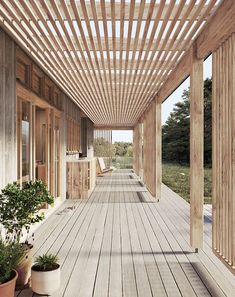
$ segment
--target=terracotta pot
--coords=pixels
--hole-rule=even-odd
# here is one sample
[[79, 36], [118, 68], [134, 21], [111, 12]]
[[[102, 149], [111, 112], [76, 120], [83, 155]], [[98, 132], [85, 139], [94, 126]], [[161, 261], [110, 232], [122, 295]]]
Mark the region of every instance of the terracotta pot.
[[17, 287], [19, 288], [23, 287], [28, 284], [31, 273], [31, 268], [33, 261], [31, 245], [28, 250], [27, 254], [25, 257], [21, 262], [15, 269], [18, 273], [18, 277], [16, 283]]
[[32, 291], [40, 295], [51, 295], [60, 288], [60, 267], [58, 264], [58, 268], [50, 271], [38, 271], [34, 270], [34, 267], [32, 267], [31, 272], [31, 283]]
[[18, 275], [17, 271], [13, 270], [13, 274], [12, 279], [7, 282], [6, 282], [2, 284], [0, 284], [0, 296], [3, 297], [3, 296], [6, 297], [14, 297], [15, 289], [16, 282]]

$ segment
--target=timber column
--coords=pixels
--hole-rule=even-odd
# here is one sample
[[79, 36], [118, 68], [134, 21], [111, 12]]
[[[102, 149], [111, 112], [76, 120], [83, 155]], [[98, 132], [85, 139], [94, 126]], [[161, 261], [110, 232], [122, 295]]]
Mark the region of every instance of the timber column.
[[203, 59], [197, 59], [195, 48], [193, 48], [191, 54], [192, 56], [190, 82], [190, 244], [196, 251], [203, 246], [203, 212], [204, 190], [204, 172], [203, 163], [204, 147], [203, 143], [204, 133], [204, 100], [203, 89], [204, 85], [203, 80]]

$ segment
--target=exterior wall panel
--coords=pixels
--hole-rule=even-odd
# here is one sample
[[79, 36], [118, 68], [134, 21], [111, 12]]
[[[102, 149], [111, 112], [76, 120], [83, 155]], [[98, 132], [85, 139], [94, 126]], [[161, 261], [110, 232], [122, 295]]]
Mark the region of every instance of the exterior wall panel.
[[0, 188], [3, 188], [7, 183], [15, 181], [17, 177], [17, 173], [16, 169], [17, 165], [16, 146], [16, 90], [15, 67], [15, 44], [8, 36], [4, 31], [0, 29]]

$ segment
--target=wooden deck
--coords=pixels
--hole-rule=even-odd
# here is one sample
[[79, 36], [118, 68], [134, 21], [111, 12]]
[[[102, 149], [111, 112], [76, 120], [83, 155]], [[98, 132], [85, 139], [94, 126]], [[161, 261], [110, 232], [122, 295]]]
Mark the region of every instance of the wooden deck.
[[[133, 173], [119, 170], [114, 172], [111, 176], [99, 178], [94, 192], [88, 200], [68, 200], [37, 230], [35, 242], [35, 255], [50, 252], [58, 254], [62, 268], [61, 289], [52, 297], [82, 297], [99, 296], [106, 297], [136, 296], [140, 297], [181, 296], [189, 297], [196, 296], [235, 296], [235, 278], [211, 251], [211, 206], [205, 206], [205, 224], [204, 249], [197, 254], [192, 251], [189, 245], [189, 204], [164, 185], [162, 187], [162, 198], [159, 203], [155, 202]], [[23, 297], [34, 296], [30, 289], [26, 289], [20, 292], [16, 292], [16, 296]]]

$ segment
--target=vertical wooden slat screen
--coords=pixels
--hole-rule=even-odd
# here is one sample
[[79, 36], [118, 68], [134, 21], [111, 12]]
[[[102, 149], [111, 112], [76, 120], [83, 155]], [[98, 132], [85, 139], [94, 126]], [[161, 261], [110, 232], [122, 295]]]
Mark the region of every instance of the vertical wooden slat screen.
[[133, 168], [136, 174], [139, 175], [139, 152], [140, 154], [139, 149], [139, 123], [136, 123], [138, 124], [134, 127], [133, 136]]
[[142, 180], [143, 180], [143, 123], [141, 123], [143, 122], [139, 123], [138, 127], [139, 141], [138, 147], [139, 153], [139, 158], [138, 162], [139, 168], [139, 175]]
[[231, 270], [235, 274], [235, 188], [235, 33], [230, 38], [225, 41], [217, 50], [213, 52], [213, 85], [212, 116], [213, 150], [212, 154], [213, 166], [213, 191], [212, 195], [213, 199], [213, 249], [215, 253]]

